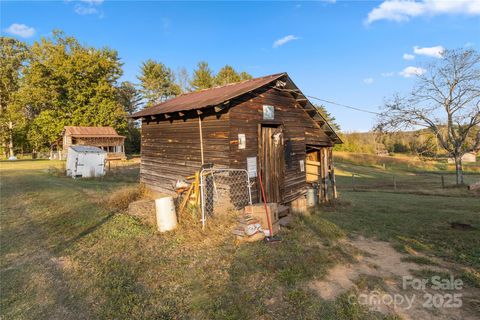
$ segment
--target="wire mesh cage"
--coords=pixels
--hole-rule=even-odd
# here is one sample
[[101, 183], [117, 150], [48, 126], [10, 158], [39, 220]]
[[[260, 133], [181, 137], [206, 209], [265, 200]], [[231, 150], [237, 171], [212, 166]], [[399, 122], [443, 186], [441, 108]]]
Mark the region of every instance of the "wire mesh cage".
[[239, 169], [203, 169], [200, 175], [201, 195], [202, 217], [202, 225], [204, 226], [206, 221], [206, 217], [227, 212], [233, 210], [239, 210], [252, 203], [251, 188], [251, 184], [247, 170]]

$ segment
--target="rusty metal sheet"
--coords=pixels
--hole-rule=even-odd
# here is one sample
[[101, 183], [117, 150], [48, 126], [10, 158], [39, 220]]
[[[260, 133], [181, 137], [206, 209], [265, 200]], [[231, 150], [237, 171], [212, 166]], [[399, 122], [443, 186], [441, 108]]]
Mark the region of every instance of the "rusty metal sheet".
[[184, 94], [161, 103], [157, 105], [142, 110], [132, 115], [131, 118], [140, 118], [144, 116], [150, 116], [160, 114], [192, 110], [200, 109], [217, 105], [246, 93], [264, 86], [286, 75], [286, 73], [280, 73], [226, 85]]
[[79, 137], [91, 137], [95, 136], [104, 137], [123, 137], [116, 132], [114, 128], [110, 127], [94, 127], [72, 126], [65, 126], [64, 130], [64, 134], [68, 136]]

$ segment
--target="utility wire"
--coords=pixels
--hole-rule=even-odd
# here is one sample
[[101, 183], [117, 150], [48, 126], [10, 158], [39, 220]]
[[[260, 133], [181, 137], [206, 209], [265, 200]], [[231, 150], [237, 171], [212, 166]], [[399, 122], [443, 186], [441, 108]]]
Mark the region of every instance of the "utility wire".
[[364, 109], [351, 106], [342, 104], [327, 100], [321, 99], [317, 97], [306, 95], [306, 97], [320, 101], [331, 104], [354, 110], [367, 113], [378, 115], [380, 115], [380, 113]]

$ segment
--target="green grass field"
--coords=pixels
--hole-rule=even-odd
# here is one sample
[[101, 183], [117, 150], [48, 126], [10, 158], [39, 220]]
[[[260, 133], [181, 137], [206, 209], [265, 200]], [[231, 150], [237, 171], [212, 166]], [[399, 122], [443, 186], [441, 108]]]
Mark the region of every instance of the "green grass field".
[[[309, 216], [295, 216], [291, 228], [282, 230], [282, 242], [273, 244], [255, 243], [236, 245], [229, 230], [235, 222], [233, 217], [214, 218], [204, 232], [197, 225], [184, 220], [175, 232], [160, 234], [117, 208], [109, 205], [112, 195], [120, 188], [137, 188], [138, 166], [120, 168], [117, 173], [101, 179], [76, 180], [58, 175], [61, 163], [42, 160], [32, 161], [0, 162], [1, 184], [1, 225], [0, 244], [1, 316], [5, 319], [251, 319], [374, 319], [393, 318], [347, 302], [347, 292], [332, 301], [323, 300], [305, 284], [312, 280], [323, 278], [335, 264], [354, 262], [355, 250], [337, 240], [358, 235], [389, 241], [401, 252], [420, 252], [429, 256], [442, 258], [456, 267], [452, 271], [469, 277], [471, 286], [477, 285], [476, 272], [480, 272], [480, 201], [476, 194], [454, 188], [442, 189], [438, 183], [439, 171], [412, 170], [403, 166], [380, 166], [374, 163], [367, 166], [337, 158], [339, 192], [342, 200]], [[365, 175], [365, 188], [354, 192], [351, 187], [351, 173]], [[393, 175], [410, 186], [404, 188], [400, 182], [397, 192], [379, 182]], [[469, 223], [475, 230], [451, 229], [450, 222]], [[480, 180], [480, 176], [472, 169], [467, 179]], [[450, 180], [452, 172], [443, 172]]]

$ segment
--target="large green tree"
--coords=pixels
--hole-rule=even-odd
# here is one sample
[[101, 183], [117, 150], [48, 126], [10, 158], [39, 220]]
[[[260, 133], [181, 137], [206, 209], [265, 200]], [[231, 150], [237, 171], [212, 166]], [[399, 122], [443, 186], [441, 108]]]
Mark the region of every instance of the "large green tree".
[[117, 96], [119, 104], [123, 107], [123, 109], [127, 114], [131, 115], [137, 111], [141, 103], [142, 98], [140, 91], [136, 88], [134, 84], [128, 81], [123, 81], [117, 88]]
[[241, 81], [248, 80], [254, 79], [253, 78], [253, 76], [244, 71], [242, 72], [240, 72], [239, 76]]
[[[130, 82], [126, 81], [121, 83], [117, 89], [118, 100], [122, 107], [125, 112], [129, 115], [133, 114], [138, 110], [141, 103], [142, 98], [140, 93], [138, 89]], [[125, 151], [129, 154], [136, 153], [140, 153], [141, 137], [140, 130], [137, 122], [129, 118], [127, 121], [127, 127], [125, 133], [126, 137], [125, 144]]]
[[173, 71], [162, 63], [150, 59], [142, 63], [140, 76], [138, 77], [141, 87], [140, 91], [147, 107], [149, 107], [164, 101], [181, 93], [181, 89], [175, 82], [175, 76]]
[[192, 81], [191, 79], [190, 84], [193, 90], [199, 90], [211, 88], [215, 85], [215, 78], [212, 71], [209, 66], [207, 62], [202, 61], [198, 63], [197, 68], [193, 72]]
[[121, 65], [116, 51], [106, 48], [99, 49], [81, 45], [74, 37], [70, 37], [59, 31], [54, 31], [52, 38], [42, 38], [39, 42], [35, 42], [31, 48], [31, 60], [29, 66], [25, 70], [18, 93], [18, 102], [22, 107], [26, 115], [32, 122], [29, 137], [32, 146], [38, 149], [46, 147], [59, 136], [64, 125], [99, 126], [112, 126], [120, 132], [124, 132], [126, 128], [125, 112], [119, 103], [117, 97], [116, 83], [122, 73]]
[[22, 109], [18, 103], [16, 97], [20, 85], [20, 81], [24, 67], [27, 62], [29, 55], [28, 46], [24, 43], [15, 39], [7, 37], [0, 37], [0, 57], [1, 61], [0, 66], [0, 136], [3, 155], [6, 156], [8, 151], [9, 156], [14, 156], [14, 147], [19, 140], [24, 141], [25, 131], [28, 124], [25, 119]]
[[215, 78], [215, 84], [218, 86], [222, 86], [231, 83], [239, 82], [241, 80], [239, 75], [232, 66], [228, 65], [225, 65], [224, 67], [220, 69]]
[[336, 122], [336, 118], [329, 113], [325, 106], [321, 105], [315, 105], [318, 111], [325, 119], [335, 131], [340, 131], [340, 127], [338, 123]]

